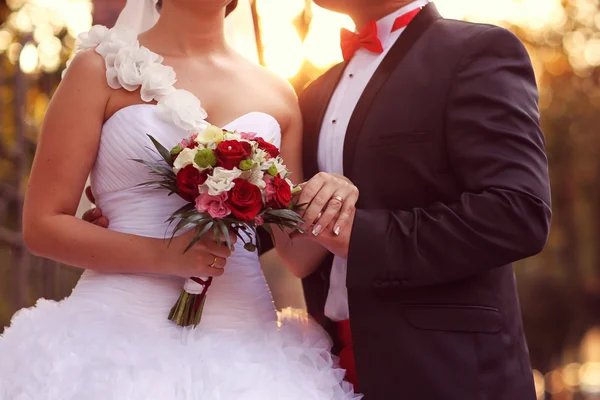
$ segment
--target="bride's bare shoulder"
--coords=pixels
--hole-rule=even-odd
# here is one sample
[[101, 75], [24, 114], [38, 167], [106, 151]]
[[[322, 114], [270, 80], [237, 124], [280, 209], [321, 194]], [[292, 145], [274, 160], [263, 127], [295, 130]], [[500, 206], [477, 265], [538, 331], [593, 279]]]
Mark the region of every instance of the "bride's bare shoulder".
[[78, 52], [72, 60], [71, 60], [67, 69], [65, 77], [76, 74], [105, 75], [105, 63], [101, 55], [97, 54], [94, 49], [86, 49]]
[[273, 87], [277, 90], [277, 94], [281, 96], [283, 101], [290, 103], [297, 103], [297, 98], [296, 93], [293, 87], [290, 82], [265, 67], [258, 66], [265, 78], [271, 81]]
[[106, 71], [104, 59], [92, 49], [86, 49], [77, 53], [70, 63], [65, 73], [61, 85], [77, 85], [80, 87], [91, 88], [105, 91], [108, 93], [110, 89], [106, 81]]
[[257, 98], [270, 114], [276, 116], [284, 130], [290, 121], [295, 118], [298, 112], [298, 102], [297, 95], [292, 85], [287, 81], [268, 69], [250, 61], [246, 60], [248, 66], [247, 70], [248, 74], [244, 74], [245, 80], [250, 82], [257, 96]]
[[265, 88], [270, 88], [275, 90], [263, 91], [264, 94], [270, 93], [278, 97], [277, 101], [297, 102], [297, 97], [295, 92], [290, 83], [267, 68], [253, 62], [239, 55], [238, 63], [240, 61], [245, 64], [245, 77], [252, 77], [252, 82]]

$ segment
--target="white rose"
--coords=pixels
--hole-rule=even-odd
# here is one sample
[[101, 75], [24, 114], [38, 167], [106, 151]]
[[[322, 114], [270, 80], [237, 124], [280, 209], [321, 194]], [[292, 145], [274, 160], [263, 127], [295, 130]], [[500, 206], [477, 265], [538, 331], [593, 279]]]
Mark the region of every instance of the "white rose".
[[123, 88], [129, 91], [135, 91], [141, 86], [145, 77], [145, 71], [148, 66], [161, 62], [161, 57], [144, 47], [127, 46], [120, 49], [114, 58], [113, 67], [107, 69], [107, 75], [109, 86], [114, 89]]
[[207, 147], [212, 148], [211, 144], [218, 144], [224, 140], [224, 134], [222, 129], [214, 125], [210, 125], [198, 134], [195, 139], [196, 142]]
[[141, 87], [141, 97], [143, 101], [148, 102], [154, 100], [158, 100], [162, 97], [175, 90], [173, 86], [176, 81], [176, 75], [172, 67], [166, 66], [159, 63], [153, 63], [148, 65], [143, 72], [143, 77]]
[[88, 32], [84, 32], [79, 35], [76, 42], [76, 47], [77, 51], [78, 51], [90, 48], [95, 48], [106, 39], [109, 33], [109, 29], [107, 27], [100, 25], [95, 25]]
[[174, 162], [174, 172], [177, 173], [182, 169], [189, 165], [194, 164], [194, 159], [198, 150], [186, 148], [181, 151], [177, 157]]
[[234, 186], [233, 180], [238, 179], [241, 175], [242, 171], [236, 168], [232, 170], [228, 170], [221, 167], [216, 167], [213, 171], [212, 175], [209, 175], [206, 181], [200, 188], [200, 192], [208, 191], [208, 194], [212, 196], [217, 196], [224, 192], [230, 191]]
[[206, 128], [209, 124], [204, 120], [207, 116], [206, 111], [201, 106], [200, 100], [190, 92], [182, 89], [178, 89], [167, 94], [158, 101], [158, 111], [160, 116], [167, 121], [173, 123], [177, 126], [187, 131], [200, 131]]

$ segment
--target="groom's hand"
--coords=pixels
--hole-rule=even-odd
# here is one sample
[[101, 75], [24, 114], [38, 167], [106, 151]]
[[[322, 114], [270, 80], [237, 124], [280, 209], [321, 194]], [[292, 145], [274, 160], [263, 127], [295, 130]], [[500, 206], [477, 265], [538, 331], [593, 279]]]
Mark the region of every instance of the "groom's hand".
[[[101, 208], [92, 208], [84, 213], [82, 217], [83, 220], [104, 228], [108, 228], [109, 222], [107, 218], [103, 216]], [[86, 196], [91, 203], [95, 205], [95, 199], [92, 192], [91, 187], [88, 186], [85, 190]]]

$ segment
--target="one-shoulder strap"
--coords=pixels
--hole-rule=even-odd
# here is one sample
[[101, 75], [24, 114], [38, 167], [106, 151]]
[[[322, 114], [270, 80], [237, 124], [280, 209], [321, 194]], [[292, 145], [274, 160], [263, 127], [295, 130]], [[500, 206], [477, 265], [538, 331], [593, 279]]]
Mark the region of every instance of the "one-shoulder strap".
[[159, 114], [164, 119], [189, 132], [200, 132], [208, 126], [206, 111], [202, 108], [200, 100], [189, 91], [175, 88], [176, 74], [172, 67], [163, 65], [163, 57], [140, 45], [137, 36], [133, 31], [120, 27], [110, 29], [101, 25], [96, 25], [89, 31], [79, 35], [76, 45], [76, 53], [86, 49], [94, 49], [105, 60], [107, 84], [114, 89], [124, 89], [131, 92], [139, 90], [141, 98], [144, 102], [157, 104]]

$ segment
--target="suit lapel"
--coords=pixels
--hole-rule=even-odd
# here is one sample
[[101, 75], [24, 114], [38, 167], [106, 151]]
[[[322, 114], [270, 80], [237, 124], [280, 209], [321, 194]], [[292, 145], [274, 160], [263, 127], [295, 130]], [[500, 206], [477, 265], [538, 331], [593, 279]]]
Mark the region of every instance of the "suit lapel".
[[312, 111], [307, 113], [303, 106], [303, 111], [305, 115], [305, 122], [304, 132], [306, 132], [304, 149], [304, 159], [303, 163], [305, 178], [308, 179], [318, 173], [318, 146], [322, 124], [327, 109], [334, 92], [343, 74], [347, 63], [343, 62], [332, 67], [323, 78], [322, 88], [316, 88], [316, 97], [314, 105], [309, 105]]
[[344, 174], [350, 178], [352, 161], [354, 157], [356, 145], [366, 117], [375, 98], [389, 77], [392, 73], [402, 61], [413, 45], [418, 39], [428, 28], [432, 24], [441, 17], [433, 3], [429, 3], [415, 18], [407, 27], [390, 50], [370, 80], [357, 104], [351, 118], [345, 135], [343, 163]]

